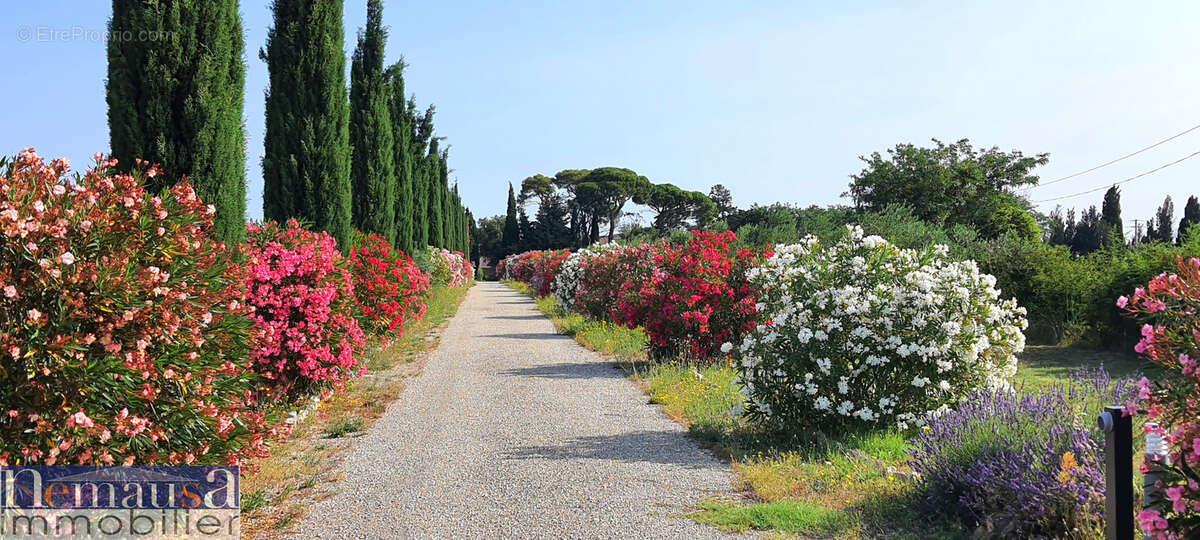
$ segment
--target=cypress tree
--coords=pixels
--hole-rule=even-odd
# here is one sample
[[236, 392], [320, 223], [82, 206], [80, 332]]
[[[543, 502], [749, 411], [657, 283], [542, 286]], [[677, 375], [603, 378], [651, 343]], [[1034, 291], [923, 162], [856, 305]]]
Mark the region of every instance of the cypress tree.
[[519, 246], [520, 242], [520, 229], [518, 219], [518, 209], [513, 186], [510, 181], [508, 190], [507, 207], [505, 221], [501, 239], [505, 254], [510, 254], [515, 253]]
[[444, 189], [442, 183], [442, 171], [441, 156], [438, 149], [439, 139], [435, 137], [430, 141], [428, 156], [426, 156], [427, 168], [426, 180], [430, 196], [428, 206], [427, 219], [428, 240], [430, 245], [437, 247], [445, 247], [443, 224], [443, 203]]
[[155, 31], [161, 39], [107, 40], [108, 65], [106, 91], [112, 155], [124, 170], [130, 170], [137, 158], [161, 165], [165, 174], [147, 180], [147, 187], [157, 192], [187, 177], [203, 200], [216, 206], [215, 232], [229, 244], [240, 242], [245, 236], [245, 133], [242, 118], [245, 74], [243, 36], [237, 0], [186, 0], [174, 1], [114, 0], [110, 32], [136, 34]]
[[1165, 242], [1172, 242], [1175, 240], [1174, 229], [1174, 205], [1171, 197], [1167, 194], [1162, 205], [1158, 209], [1155, 216], [1157, 223], [1157, 228], [1155, 231], [1155, 239]]
[[1110, 228], [1118, 228], [1122, 227], [1120, 200], [1120, 193], [1118, 187], [1114, 185], [1107, 190], [1103, 199], [1101, 215], [1101, 220]]
[[382, 26], [382, 8], [380, 0], [368, 0], [366, 30], [360, 31], [351, 66], [350, 117], [349, 133], [352, 148], [351, 177], [353, 188], [353, 215], [355, 227], [364, 232], [382, 234], [394, 245], [396, 240], [395, 218], [396, 182], [392, 120], [390, 116], [388, 87], [383, 74], [384, 51], [387, 35]]
[[[426, 154], [427, 146], [431, 143], [434, 108], [432, 104], [426, 111], [413, 125], [413, 134], [410, 147], [413, 157], [414, 174], [413, 183], [413, 237], [414, 249], [424, 249], [431, 244], [429, 237], [429, 200], [431, 195], [429, 177], [431, 169]], [[415, 115], [415, 103], [410, 99], [408, 109]]]
[[1189, 230], [1200, 222], [1200, 200], [1195, 196], [1190, 196], [1185, 205], [1182, 218], [1179, 225], [1178, 240], [1181, 244], [1186, 239], [1186, 235], [1192, 231]]
[[342, 2], [338, 0], [274, 0], [274, 24], [268, 31], [266, 48], [259, 53], [268, 66], [269, 86], [266, 96], [266, 127], [263, 163], [265, 218], [275, 220], [298, 218], [311, 222], [318, 230], [329, 231], [343, 250], [348, 249], [352, 228], [351, 183], [350, 179], [349, 108], [345, 78], [345, 59], [343, 48]]
[[394, 219], [396, 234], [396, 246], [404, 252], [411, 254], [415, 246], [413, 225], [414, 201], [414, 171], [411, 144], [414, 119], [405, 96], [405, 88], [403, 76], [404, 63], [402, 59], [388, 68], [386, 75], [389, 92], [389, 110], [393, 130], [393, 162], [396, 178], [394, 212]]
[[442, 216], [443, 220], [442, 229], [442, 237], [444, 247], [453, 248], [453, 234], [452, 230], [453, 216], [453, 204], [449, 185], [448, 172], [449, 174], [448, 161], [448, 148], [443, 150], [439, 162], [439, 169], [440, 175], [439, 184], [439, 188], [442, 192]]

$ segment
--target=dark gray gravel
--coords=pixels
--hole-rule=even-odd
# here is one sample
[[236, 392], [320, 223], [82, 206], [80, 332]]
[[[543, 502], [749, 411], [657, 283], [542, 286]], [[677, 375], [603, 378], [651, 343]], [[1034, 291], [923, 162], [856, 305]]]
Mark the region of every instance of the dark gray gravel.
[[425, 367], [344, 460], [339, 494], [315, 504], [302, 521], [297, 536], [308, 538], [706, 538], [723, 536], [716, 530], [675, 516], [687, 512], [703, 497], [731, 492], [731, 467], [698, 446], [679, 425], [669, 420], [615, 366], [556, 332], [529, 299], [497, 283], [476, 284], [447, 328]]

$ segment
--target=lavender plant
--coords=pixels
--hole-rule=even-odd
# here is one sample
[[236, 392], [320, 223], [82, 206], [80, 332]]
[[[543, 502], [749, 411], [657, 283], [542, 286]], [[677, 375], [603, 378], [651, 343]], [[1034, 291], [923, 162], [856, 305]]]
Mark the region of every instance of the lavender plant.
[[1100, 435], [1095, 427], [1094, 416], [1105, 405], [1124, 402], [1137, 393], [1132, 379], [1113, 381], [1103, 369], [1076, 372], [1068, 379], [1042, 389], [986, 390], [973, 393], [965, 403], [939, 417], [913, 439], [912, 465], [919, 474], [930, 510], [951, 516], [991, 537], [1092, 537], [1103, 534], [1104, 477]]

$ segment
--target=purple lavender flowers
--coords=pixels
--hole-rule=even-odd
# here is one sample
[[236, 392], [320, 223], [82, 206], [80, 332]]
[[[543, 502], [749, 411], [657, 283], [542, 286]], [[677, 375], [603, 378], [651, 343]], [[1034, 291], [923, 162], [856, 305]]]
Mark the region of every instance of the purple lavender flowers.
[[1045, 388], [976, 392], [956, 409], [941, 416], [913, 440], [913, 467], [920, 475], [930, 509], [955, 518], [991, 537], [1090, 537], [1102, 531], [1104, 479], [1100, 437], [1092, 419], [1105, 404], [1122, 403], [1135, 389], [1129, 380], [1113, 382], [1102, 369], [1077, 372], [1070, 378]]

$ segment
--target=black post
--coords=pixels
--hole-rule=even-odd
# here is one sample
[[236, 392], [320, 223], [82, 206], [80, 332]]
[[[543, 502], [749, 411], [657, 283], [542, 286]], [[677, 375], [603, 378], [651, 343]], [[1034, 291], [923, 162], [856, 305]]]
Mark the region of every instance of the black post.
[[1106, 488], [1106, 527], [1108, 540], [1134, 540], [1134, 522], [1133, 501], [1134, 497], [1133, 480], [1132, 418], [1123, 414], [1123, 406], [1108, 406], [1099, 418], [1100, 427], [1105, 432]]

